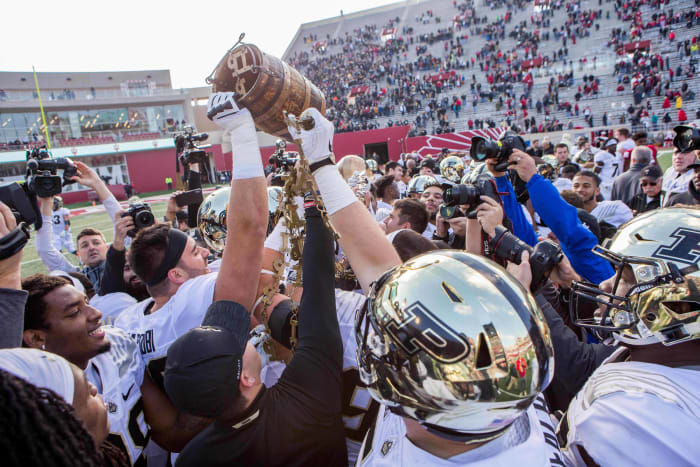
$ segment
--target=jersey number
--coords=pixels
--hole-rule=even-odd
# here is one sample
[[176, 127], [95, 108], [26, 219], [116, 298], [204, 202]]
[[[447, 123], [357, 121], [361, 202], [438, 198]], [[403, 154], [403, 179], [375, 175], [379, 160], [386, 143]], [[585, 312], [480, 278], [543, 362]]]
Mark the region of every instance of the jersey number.
[[[142, 398], [139, 398], [130, 410], [127, 429], [133, 445], [139, 448], [143, 451], [150, 437], [150, 433], [148, 430], [144, 434], [139, 423], [139, 419], [145, 417]], [[123, 437], [123, 433], [110, 433], [107, 439], [113, 444], [125, 452], [128, 458], [131, 459], [130, 451]], [[147, 465], [145, 457], [142, 452], [135, 461], [132, 458], [131, 463], [136, 467], [144, 467]]]
[[342, 412], [346, 435], [348, 439], [361, 443], [367, 431], [376, 417], [379, 407], [379, 403], [372, 398], [368, 390], [362, 385], [358, 370], [354, 367], [343, 372]]
[[619, 163], [615, 162], [616, 163], [612, 163], [613, 168], [614, 166], [614, 171], [612, 175], [612, 177], [615, 177], [618, 173], [619, 167]]
[[61, 223], [61, 217], [58, 215], [54, 215], [53, 218], [53, 224], [58, 225]]

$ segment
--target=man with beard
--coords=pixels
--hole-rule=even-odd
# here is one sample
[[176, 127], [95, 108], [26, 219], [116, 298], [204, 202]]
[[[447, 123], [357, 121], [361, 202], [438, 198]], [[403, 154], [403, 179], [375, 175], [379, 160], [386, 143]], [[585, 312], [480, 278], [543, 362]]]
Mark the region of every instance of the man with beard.
[[429, 215], [429, 222], [426, 229], [422, 234], [422, 235], [431, 240], [436, 229], [436, 217], [442, 202], [443, 190], [439, 182], [436, 179], [434, 182], [430, 181], [424, 185], [420, 200], [425, 206]]
[[598, 201], [597, 199], [600, 192], [600, 178], [594, 172], [585, 170], [577, 173], [573, 180], [573, 189], [584, 201], [584, 209], [595, 216], [601, 226], [603, 237], [608, 237], [610, 233], [614, 233], [614, 229], [606, 229], [603, 223], [606, 223], [615, 228], [632, 219], [633, 215], [631, 210], [625, 204], [620, 201]]
[[218, 272], [209, 272], [207, 261], [210, 251], [197, 245], [193, 238], [167, 224], [158, 224], [139, 231], [131, 244], [127, 259], [132, 269], [145, 284], [151, 297], [133, 305], [122, 312], [114, 324], [127, 331], [137, 342], [150, 374], [158, 386], [163, 387], [163, 375], [169, 346], [187, 331], [200, 325], [209, 306], [215, 301], [223, 299], [235, 301], [249, 311], [253, 308], [268, 221], [268, 199], [264, 172], [253, 121], [248, 110], [227, 111], [227, 104], [237, 109], [232, 93], [216, 93], [211, 96], [209, 104], [210, 118], [222, 129], [230, 132], [234, 158], [231, 188], [227, 205], [231, 210], [245, 205], [245, 209], [235, 209], [235, 215], [226, 215], [227, 238]]

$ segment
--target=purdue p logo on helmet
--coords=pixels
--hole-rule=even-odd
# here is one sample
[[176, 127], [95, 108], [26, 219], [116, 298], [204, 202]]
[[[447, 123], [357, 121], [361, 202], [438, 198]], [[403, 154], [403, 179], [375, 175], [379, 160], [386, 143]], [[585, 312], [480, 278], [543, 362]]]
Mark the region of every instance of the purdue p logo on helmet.
[[483, 257], [456, 251], [435, 251], [417, 257], [387, 272], [373, 287], [364, 310], [358, 313], [356, 327], [360, 372], [373, 397], [399, 415], [415, 419], [431, 430], [478, 442], [496, 437], [515, 420], [546, 387], [552, 378], [554, 362], [549, 330], [531, 295], [501, 267]]

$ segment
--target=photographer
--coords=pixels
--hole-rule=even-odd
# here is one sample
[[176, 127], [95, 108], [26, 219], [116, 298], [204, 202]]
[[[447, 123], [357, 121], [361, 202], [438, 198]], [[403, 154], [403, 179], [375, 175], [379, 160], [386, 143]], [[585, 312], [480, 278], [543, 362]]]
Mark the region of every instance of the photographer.
[[[27, 299], [27, 293], [21, 289], [21, 268], [22, 250], [29, 238], [27, 235], [24, 239], [17, 237], [15, 217], [8, 206], [0, 201], [0, 259], [0, 281], [0, 304], [0, 320], [4, 323], [0, 327], [0, 348], [12, 348], [21, 346], [24, 318], [24, 309]], [[16, 253], [12, 254], [17, 248], [21, 248]]]
[[[49, 271], [60, 270], [68, 272], [80, 272], [88, 277], [95, 290], [99, 290], [108, 246], [102, 233], [97, 230], [90, 228], [83, 229], [77, 236], [77, 254], [83, 267], [77, 267], [71, 264], [54, 246], [52, 240], [52, 224], [53, 198], [39, 198], [43, 224], [37, 233], [36, 246], [38, 254]], [[119, 203], [96, 172], [81, 162], [74, 162], [78, 173], [70, 179], [95, 190], [107, 213], [114, 223], [116, 214], [121, 210]]]
[[[534, 210], [558, 238], [563, 252], [570, 260], [575, 270], [589, 281], [599, 283], [613, 275], [614, 271], [606, 261], [591, 252], [591, 249], [599, 242], [594, 234], [584, 227], [579, 218], [576, 208], [565, 202], [551, 183], [538, 174], [534, 160], [526, 153], [515, 149], [509, 159], [511, 166], [525, 182]], [[512, 200], [504, 201], [505, 214], [513, 221], [513, 233], [531, 246], [538, 242], [532, 229], [523, 229], [529, 234], [522, 238], [515, 229], [515, 219], [522, 219], [521, 222], [527, 222], [517, 201]], [[505, 173], [493, 170], [495, 160], [488, 160], [487, 164], [495, 177], [500, 191], [514, 192]]]

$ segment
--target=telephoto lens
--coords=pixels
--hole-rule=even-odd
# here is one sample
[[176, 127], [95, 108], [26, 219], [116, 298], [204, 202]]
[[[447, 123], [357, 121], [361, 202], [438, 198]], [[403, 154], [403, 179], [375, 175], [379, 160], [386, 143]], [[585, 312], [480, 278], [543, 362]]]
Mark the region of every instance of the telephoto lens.
[[492, 250], [497, 258], [517, 264], [521, 264], [521, 256], [523, 251], [528, 251], [530, 256], [529, 260], [532, 277], [530, 288], [531, 293], [535, 293], [541, 289], [545, 284], [553, 268], [562, 260], [564, 256], [559, 245], [549, 240], [545, 240], [536, 244], [534, 248], [528, 245], [519, 239], [502, 226], [497, 226], [495, 230], [495, 234], [491, 241]]

